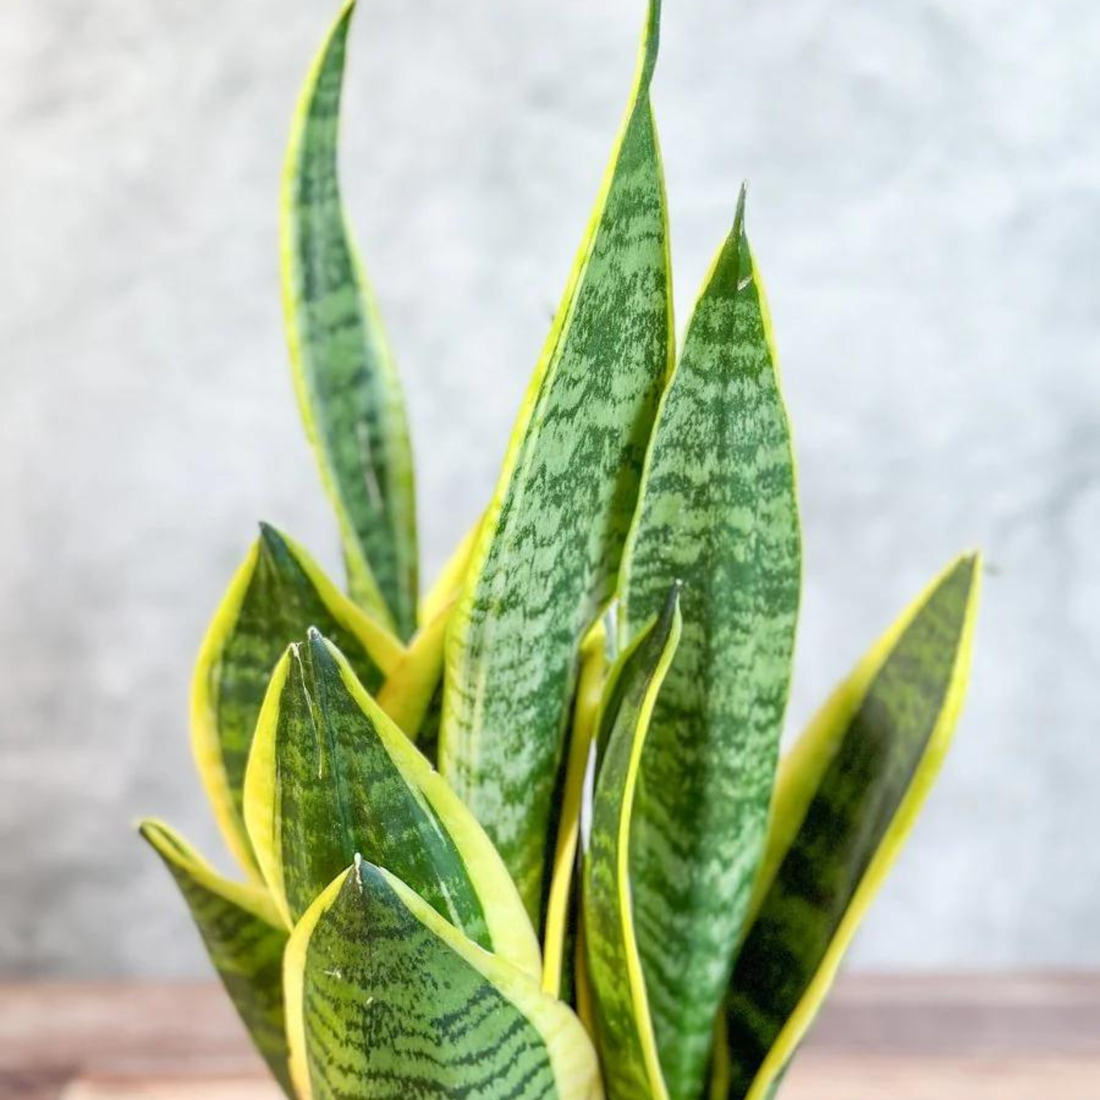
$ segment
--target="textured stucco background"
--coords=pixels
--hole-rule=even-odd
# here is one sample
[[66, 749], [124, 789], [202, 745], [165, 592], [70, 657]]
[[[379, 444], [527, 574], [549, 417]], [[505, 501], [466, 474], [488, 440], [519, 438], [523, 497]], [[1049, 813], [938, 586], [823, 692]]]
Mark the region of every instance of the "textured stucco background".
[[[669, 0], [655, 96], [666, 159], [681, 323], [747, 176], [750, 230], [769, 285], [801, 467], [807, 565], [792, 730], [908, 598], [959, 547], [982, 544], [990, 561], [970, 703], [940, 787], [854, 950], [861, 967], [1100, 965], [1100, 733], [1096, 705], [1100, 658], [1100, 295], [1100, 5], [1082, 0], [1022, 6], [987, 0], [788, 0], [781, 4]], [[0, 972], [32, 974], [196, 974], [205, 966], [170, 880], [129, 829], [137, 812], [158, 812], [223, 859], [189, 760], [185, 701], [191, 661], [207, 618], [261, 516], [288, 528], [335, 567], [334, 534], [297, 422], [280, 330], [274, 206], [285, 130], [299, 80], [334, 7], [328, 0], [5, 0], [0, 13], [0, 727]], [[354, 33], [345, 136], [345, 187], [403, 369], [415, 435], [426, 564], [431, 573], [488, 495], [514, 410], [566, 275], [626, 97], [643, 0], [364, 0]]]

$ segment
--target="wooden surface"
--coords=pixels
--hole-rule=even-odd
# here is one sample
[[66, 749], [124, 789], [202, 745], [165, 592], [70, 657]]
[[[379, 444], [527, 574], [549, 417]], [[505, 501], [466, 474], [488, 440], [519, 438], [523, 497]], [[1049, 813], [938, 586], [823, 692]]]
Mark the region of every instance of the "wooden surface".
[[[852, 978], [841, 981], [787, 1078], [780, 1100], [1100, 1100], [1100, 975], [1065, 977]], [[220, 989], [212, 985], [56, 985], [0, 984], [0, 1100], [278, 1100], [278, 1090], [270, 1084]]]

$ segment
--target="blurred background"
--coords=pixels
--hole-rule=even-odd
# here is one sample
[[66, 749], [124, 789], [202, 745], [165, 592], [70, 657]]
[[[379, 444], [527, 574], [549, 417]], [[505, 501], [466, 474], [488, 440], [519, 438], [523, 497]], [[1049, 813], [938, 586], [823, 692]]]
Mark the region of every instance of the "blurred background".
[[[855, 947], [851, 965], [869, 970], [1100, 966], [1100, 743], [1095, 704], [1100, 661], [1100, 305], [1095, 267], [1100, 257], [1100, 6], [1083, 0], [1017, 6], [986, 0], [787, 0], [782, 4], [668, 0], [655, 100], [666, 163], [680, 324], [747, 177], [749, 230], [769, 288], [801, 468], [807, 578], [789, 726], [792, 733], [910, 596], [960, 547], [982, 545], [990, 562], [970, 700], [939, 788]], [[207, 964], [168, 876], [130, 829], [137, 813], [160, 813], [226, 866], [189, 757], [186, 697], [192, 661], [207, 620], [262, 517], [286, 528], [337, 572], [335, 532], [298, 423], [280, 327], [275, 206], [284, 138], [299, 83], [336, 6], [329, 0], [50, 0], [5, 0], [0, 18], [0, 506], [0, 974], [38, 976], [199, 975]], [[425, 572], [430, 577], [490, 494], [513, 415], [556, 305], [626, 101], [643, 0], [363, 0], [353, 34], [344, 128], [344, 188], [402, 368], [414, 434]]]

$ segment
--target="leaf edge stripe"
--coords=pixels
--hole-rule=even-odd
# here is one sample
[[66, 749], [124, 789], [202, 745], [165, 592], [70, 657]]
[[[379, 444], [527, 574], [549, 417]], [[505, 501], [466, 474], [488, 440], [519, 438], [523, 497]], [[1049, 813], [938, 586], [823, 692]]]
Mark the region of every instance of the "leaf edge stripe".
[[[908, 788], [883, 839], [856, 890], [812, 980], [766, 1056], [746, 1096], [746, 1100], [769, 1100], [770, 1090], [808, 1029], [870, 904], [904, 843], [922, 803], [935, 780], [950, 744], [952, 734], [964, 701], [972, 657], [972, 644], [981, 585], [982, 555], [976, 551], [957, 556], [915, 600], [916, 613], [939, 584], [964, 561], [969, 561], [972, 572], [971, 582], [949, 682], [939, 714]], [[901, 618], [908, 617], [909, 607]]]

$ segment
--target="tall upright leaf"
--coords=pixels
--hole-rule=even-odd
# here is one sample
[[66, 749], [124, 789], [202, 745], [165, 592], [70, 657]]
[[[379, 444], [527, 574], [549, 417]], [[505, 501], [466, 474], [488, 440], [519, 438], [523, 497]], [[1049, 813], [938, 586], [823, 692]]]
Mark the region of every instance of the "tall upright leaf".
[[418, 576], [413, 466], [402, 393], [375, 302], [351, 240], [341, 199], [338, 169], [338, 125], [347, 36], [355, 0], [349, 0], [332, 28], [307, 78], [294, 119], [285, 163], [281, 209], [281, 255], [284, 309], [292, 369], [302, 417], [339, 524], [350, 591], [355, 602], [405, 639], [415, 629]]
[[537, 981], [472, 943], [397, 877], [359, 859], [320, 896], [295, 929], [286, 953], [286, 1001], [292, 1076], [303, 1100], [392, 1100], [399, 1097], [459, 1097], [519, 1100], [600, 1100], [599, 1071], [591, 1044], [579, 1021], [566, 1006], [542, 993]]
[[579, 642], [613, 593], [623, 542], [633, 512], [650, 425], [671, 364], [671, 305], [667, 224], [661, 165], [648, 92], [658, 47], [659, 2], [650, 6], [631, 103], [574, 269], [516, 423], [498, 484], [473, 552], [470, 571], [448, 640], [440, 760], [445, 775], [490, 832], [534, 917], [540, 913], [548, 826], [563, 753], [563, 736], [577, 671]]
[[282, 982], [283, 954], [288, 935], [263, 888], [231, 882], [218, 875], [180, 836], [162, 822], [147, 819], [138, 826], [142, 836], [159, 855], [180, 889], [216, 970], [256, 1046], [289, 1097], [295, 1097], [289, 1074]]
[[691, 319], [681, 357], [662, 404], [647, 461], [639, 510], [623, 562], [621, 626], [624, 641], [659, 610], [672, 580], [682, 580], [683, 637], [656, 707], [642, 760], [631, 842], [631, 867], [638, 938], [662, 1064], [671, 1100], [690, 1100], [702, 1087], [717, 1011], [722, 1001], [763, 844], [792, 656], [800, 586], [800, 542], [793, 457], [764, 294], [745, 234], [743, 190], [731, 232], [716, 257]]
[[341, 594], [300, 546], [268, 525], [261, 524], [261, 534], [234, 577], [203, 642], [194, 672], [191, 699], [192, 745], [199, 772], [226, 842], [252, 877], [260, 879], [243, 821], [243, 781], [254, 730], [271, 673], [287, 646], [314, 625], [336, 642], [368, 689], [376, 688], [400, 661], [405, 651], [398, 641]]
[[257, 725], [245, 785], [245, 818], [254, 850], [275, 904], [289, 926], [294, 924], [339, 871], [357, 854], [394, 872], [465, 935], [536, 977], [542, 964], [537, 940], [514, 886], [485, 832], [416, 748], [364, 690], [342, 653], [313, 629], [304, 644], [292, 644], [275, 669]]
[[606, 749], [594, 791], [590, 848], [584, 860], [583, 898], [586, 950], [598, 1044], [609, 1100], [666, 1100], [667, 1092], [658, 1056], [645, 983], [637, 948], [629, 867], [629, 847], [640, 762], [655, 703], [682, 634], [677, 587], [673, 588], [660, 618], [650, 626], [623, 665], [614, 694], [615, 706], [605, 709], [602, 721], [607, 724]]
[[741, 947], [731, 981], [726, 1033], [731, 1069], [729, 1100], [766, 1100], [824, 998], [852, 936], [905, 839], [946, 754], [964, 697], [979, 586], [980, 560], [970, 554], [953, 562], [886, 634], [826, 704], [784, 766], [774, 809], [769, 854], [762, 869], [755, 918]]

